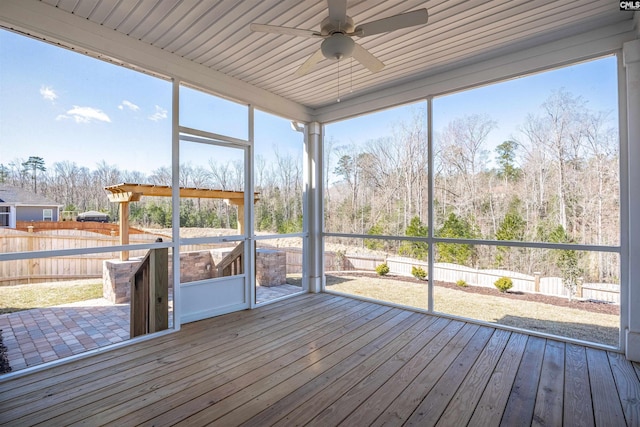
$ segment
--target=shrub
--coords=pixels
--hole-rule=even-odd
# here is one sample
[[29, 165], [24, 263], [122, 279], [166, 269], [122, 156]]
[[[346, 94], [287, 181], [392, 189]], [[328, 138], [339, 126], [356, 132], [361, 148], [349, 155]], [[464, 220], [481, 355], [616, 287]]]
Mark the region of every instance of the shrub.
[[390, 269], [387, 263], [382, 263], [375, 268], [376, 273], [381, 276], [384, 276], [389, 273]]
[[465, 280], [461, 279], [456, 282], [456, 284], [457, 286], [462, 287], [467, 287], [467, 284]]
[[412, 266], [411, 274], [416, 278], [420, 280], [425, 280], [427, 276], [427, 274], [424, 269], [423, 269], [420, 267]]
[[494, 284], [495, 286], [499, 291], [504, 293], [513, 287], [513, 283], [510, 277], [500, 277]]

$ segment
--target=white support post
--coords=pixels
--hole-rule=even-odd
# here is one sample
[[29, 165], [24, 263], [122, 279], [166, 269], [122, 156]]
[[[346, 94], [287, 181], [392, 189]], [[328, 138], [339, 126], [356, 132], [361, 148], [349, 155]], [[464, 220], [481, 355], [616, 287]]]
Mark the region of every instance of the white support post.
[[305, 125], [305, 144], [307, 168], [306, 177], [307, 181], [306, 190], [307, 212], [308, 212], [306, 225], [309, 237], [308, 252], [307, 250], [308, 268], [309, 292], [318, 293], [323, 291], [323, 263], [324, 259], [323, 252], [323, 241], [322, 237], [324, 212], [323, 199], [323, 181], [322, 177], [323, 163], [322, 134], [322, 125], [316, 121]]
[[179, 120], [179, 105], [180, 85], [179, 81], [174, 79], [172, 89], [172, 195], [171, 203], [172, 207], [172, 247], [173, 303], [174, 329], [181, 330], [182, 303], [180, 277], [180, 196], [179, 167], [180, 143]]
[[628, 147], [628, 163], [629, 201], [628, 216], [629, 220], [628, 229], [629, 256], [628, 263], [628, 273], [629, 289], [627, 301], [628, 323], [625, 346], [626, 357], [633, 361], [640, 361], [640, 186], [634, 184], [640, 183], [640, 119], [640, 58], [640, 39], [623, 44], [623, 57], [626, 76], [626, 97], [627, 101], [626, 112]]

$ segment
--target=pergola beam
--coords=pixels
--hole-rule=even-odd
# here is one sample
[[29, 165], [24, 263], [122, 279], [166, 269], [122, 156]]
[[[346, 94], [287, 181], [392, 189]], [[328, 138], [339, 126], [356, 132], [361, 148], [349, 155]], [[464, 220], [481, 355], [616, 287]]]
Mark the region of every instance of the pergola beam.
[[[138, 201], [144, 196], [159, 197], [172, 197], [172, 187], [146, 184], [124, 183], [105, 187], [110, 202], [119, 203], [119, 241], [120, 245], [125, 245], [129, 244], [129, 202]], [[220, 199], [224, 200], [227, 204], [238, 207], [238, 221], [237, 226], [239, 234], [243, 234], [245, 230], [244, 219], [244, 191], [233, 191], [197, 188], [185, 187], [179, 187], [179, 198]], [[129, 251], [121, 251], [121, 260], [126, 261], [129, 257]], [[259, 199], [257, 191], [254, 195], [254, 203]]]
[[121, 193], [112, 193], [108, 195], [109, 201], [113, 203], [118, 203], [138, 201], [141, 199], [142, 195], [143, 194], [131, 192], [123, 192]]
[[[144, 184], [138, 184], [122, 183], [104, 188], [110, 193], [110, 197], [118, 194], [127, 193], [135, 193], [141, 196], [172, 197], [172, 186], [160, 186]], [[180, 198], [202, 198], [217, 199], [244, 200], [244, 191], [235, 191], [195, 188], [189, 187], [180, 187]], [[257, 192], [254, 198], [257, 201]]]

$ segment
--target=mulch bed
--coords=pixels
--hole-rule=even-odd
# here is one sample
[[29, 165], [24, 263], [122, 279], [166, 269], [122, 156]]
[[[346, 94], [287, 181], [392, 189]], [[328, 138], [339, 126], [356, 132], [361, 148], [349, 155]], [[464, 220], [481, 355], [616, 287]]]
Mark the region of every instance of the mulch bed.
[[2, 334], [2, 330], [0, 330], [0, 374], [11, 372], [12, 370], [11, 366], [10, 366], [7, 354], [7, 349], [6, 347], [3, 343]]
[[[509, 292], [503, 293], [493, 288], [478, 286], [470, 286], [462, 287], [452, 283], [439, 281], [435, 281], [434, 284], [441, 287], [452, 289], [463, 292], [486, 295], [514, 300], [519, 300], [552, 305], [583, 310], [596, 313], [620, 315], [620, 307], [615, 304], [598, 301], [573, 299], [569, 302], [568, 298], [533, 293], [517, 292]], [[426, 283], [412, 277], [387, 275], [388, 276], [380, 276], [376, 274], [370, 274], [361, 272], [353, 273], [346, 271], [342, 271], [338, 274], [364, 278], [369, 277], [394, 281], [401, 281], [413, 283]]]

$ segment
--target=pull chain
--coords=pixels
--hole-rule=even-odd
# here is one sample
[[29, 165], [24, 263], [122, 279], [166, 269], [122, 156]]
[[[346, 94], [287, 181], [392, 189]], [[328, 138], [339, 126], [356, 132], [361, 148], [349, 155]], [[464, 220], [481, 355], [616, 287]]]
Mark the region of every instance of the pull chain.
[[338, 92], [337, 101], [339, 104], [340, 100], [340, 60], [339, 58], [337, 62], [338, 72]]

